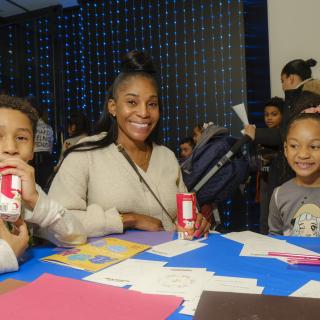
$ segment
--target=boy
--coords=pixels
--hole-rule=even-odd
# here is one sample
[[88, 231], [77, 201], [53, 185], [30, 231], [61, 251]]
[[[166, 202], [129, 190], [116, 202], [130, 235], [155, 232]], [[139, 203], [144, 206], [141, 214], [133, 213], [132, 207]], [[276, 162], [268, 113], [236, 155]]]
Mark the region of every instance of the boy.
[[[85, 230], [80, 222], [57, 203], [51, 200], [35, 183], [35, 175], [33, 167], [27, 163], [33, 159], [34, 138], [38, 117], [36, 112], [27, 101], [15, 97], [11, 97], [4, 95], [0, 95], [0, 169], [3, 169], [1, 175], [12, 174], [19, 176], [21, 180], [22, 215], [25, 221], [35, 225], [35, 230], [39, 236], [45, 238], [58, 245], [77, 245], [86, 242]], [[1, 228], [0, 238], [7, 238], [6, 244], [17, 239], [9, 235], [4, 230], [3, 222], [1, 220]], [[25, 226], [19, 222], [17, 237], [25, 235]], [[3, 260], [4, 251], [0, 251], [0, 261]]]
[[184, 160], [191, 155], [195, 144], [192, 137], [188, 137], [181, 140], [180, 145], [180, 159], [183, 160]]

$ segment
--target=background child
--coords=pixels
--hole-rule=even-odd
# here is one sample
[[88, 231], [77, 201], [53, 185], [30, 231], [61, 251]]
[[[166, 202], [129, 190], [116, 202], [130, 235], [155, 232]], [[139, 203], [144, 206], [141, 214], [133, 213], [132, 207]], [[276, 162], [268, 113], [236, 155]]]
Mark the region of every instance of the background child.
[[274, 190], [270, 204], [269, 221], [269, 229], [271, 234], [306, 236], [320, 236], [319, 224], [318, 222], [320, 215], [320, 117], [319, 113], [302, 113], [289, 121], [284, 147], [287, 160], [289, 165], [297, 176]]
[[[269, 170], [273, 160], [278, 155], [279, 149], [278, 147], [268, 147], [261, 145], [258, 146], [258, 151], [260, 158], [261, 167], [257, 175], [257, 184], [256, 199], [260, 204], [260, 231], [263, 235], [268, 233], [268, 225], [269, 205], [273, 189], [272, 185], [269, 184]], [[265, 123], [268, 128], [279, 128], [282, 120], [282, 116], [285, 103], [283, 99], [278, 97], [274, 97], [265, 104], [264, 109], [264, 119]]]
[[[21, 178], [22, 200], [22, 206], [23, 210], [22, 215], [26, 221], [37, 226], [39, 235], [59, 245], [75, 245], [83, 243], [86, 241], [85, 231], [81, 223], [61, 206], [47, 197], [47, 195], [36, 185], [34, 169], [28, 162], [32, 160], [33, 156], [34, 142], [34, 135], [38, 119], [36, 112], [26, 100], [21, 99], [0, 94], [0, 168], [5, 168], [1, 173], [2, 175], [11, 174], [17, 175]], [[0, 236], [3, 240], [3, 231]]]
[[192, 137], [186, 137], [180, 141], [180, 161], [182, 161], [189, 157], [192, 153], [193, 149], [195, 145], [194, 141]]

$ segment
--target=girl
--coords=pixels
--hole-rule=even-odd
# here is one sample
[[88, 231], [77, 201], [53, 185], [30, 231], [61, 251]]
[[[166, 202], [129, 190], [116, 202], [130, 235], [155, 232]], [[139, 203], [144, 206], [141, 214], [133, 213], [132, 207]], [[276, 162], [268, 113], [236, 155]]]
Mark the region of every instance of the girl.
[[269, 219], [269, 229], [271, 234], [290, 235], [319, 235], [318, 223], [310, 223], [313, 221], [318, 221], [320, 216], [320, 117], [319, 113], [301, 113], [289, 122], [284, 146], [285, 154], [289, 165], [295, 173], [295, 177], [274, 190], [270, 204]]
[[[88, 236], [100, 236], [112, 233], [120, 233], [129, 228], [151, 231], [175, 229], [176, 207], [176, 193], [187, 191], [183, 182], [179, 165], [173, 152], [157, 143], [158, 122], [160, 117], [159, 96], [155, 73], [151, 59], [143, 53], [133, 51], [128, 53], [121, 65], [121, 71], [114, 81], [111, 94], [99, 126], [102, 132], [68, 149], [66, 157], [52, 183], [49, 193], [50, 197], [57, 200], [61, 203], [81, 221], [86, 230]], [[196, 224], [197, 230], [195, 236], [208, 232], [210, 225], [199, 213]]]

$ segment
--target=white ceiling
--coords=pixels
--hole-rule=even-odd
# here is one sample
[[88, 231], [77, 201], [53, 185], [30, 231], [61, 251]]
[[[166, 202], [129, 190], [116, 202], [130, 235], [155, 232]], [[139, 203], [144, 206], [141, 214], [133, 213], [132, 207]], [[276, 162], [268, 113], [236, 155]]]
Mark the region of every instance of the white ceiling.
[[0, 17], [5, 18], [15, 15], [26, 13], [29, 11], [31, 11], [57, 5], [61, 5], [65, 8], [74, 6], [78, 5], [78, 0], [9, 0], [11, 1], [4, 0], [0, 0]]

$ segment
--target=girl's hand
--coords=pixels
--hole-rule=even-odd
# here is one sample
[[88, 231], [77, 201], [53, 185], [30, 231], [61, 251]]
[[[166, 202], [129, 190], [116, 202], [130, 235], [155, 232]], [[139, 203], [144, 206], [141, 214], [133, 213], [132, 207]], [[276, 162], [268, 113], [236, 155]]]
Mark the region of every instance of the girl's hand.
[[129, 213], [123, 213], [122, 216], [123, 223], [124, 227], [124, 229], [135, 229], [147, 231], [164, 231], [162, 223], [159, 219], [141, 214]]
[[18, 220], [14, 225], [14, 229], [13, 230], [14, 234], [9, 231], [6, 226], [2, 219], [0, 219], [0, 238], [6, 241], [10, 246], [14, 252], [17, 257], [21, 256], [24, 252], [28, 246], [29, 237], [27, 228], [26, 224], [22, 220]]
[[34, 168], [21, 159], [13, 157], [5, 158], [3, 161], [0, 156], [0, 168], [10, 167], [5, 169], [0, 173], [3, 175], [9, 174], [13, 174], [19, 176], [21, 180], [21, 187], [22, 191], [21, 195], [23, 200], [28, 208], [34, 209], [39, 196], [37, 190], [36, 192], [36, 188]]

